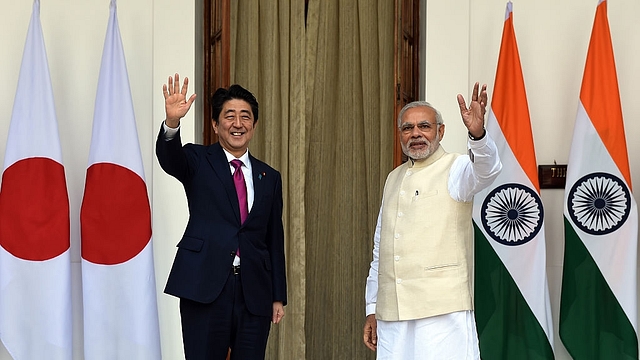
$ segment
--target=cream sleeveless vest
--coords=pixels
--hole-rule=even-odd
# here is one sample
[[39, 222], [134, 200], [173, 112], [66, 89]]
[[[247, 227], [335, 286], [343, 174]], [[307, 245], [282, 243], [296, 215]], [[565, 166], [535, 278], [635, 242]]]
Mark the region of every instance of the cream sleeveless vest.
[[472, 250], [472, 202], [458, 202], [450, 197], [447, 185], [451, 166], [459, 155], [446, 153], [440, 146], [428, 159], [413, 163], [409, 161], [392, 171], [388, 177], [384, 188], [379, 260], [379, 273], [376, 318], [386, 321], [393, 321], [417, 319], [464, 310], [472, 310], [472, 303], [469, 273]]

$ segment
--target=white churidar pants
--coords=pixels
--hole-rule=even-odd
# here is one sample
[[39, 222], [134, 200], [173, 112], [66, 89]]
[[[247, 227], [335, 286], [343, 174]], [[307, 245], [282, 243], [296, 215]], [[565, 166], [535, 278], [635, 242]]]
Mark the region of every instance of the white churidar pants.
[[408, 321], [377, 321], [377, 360], [479, 360], [479, 346], [474, 315], [472, 311], [461, 311], [448, 314]]

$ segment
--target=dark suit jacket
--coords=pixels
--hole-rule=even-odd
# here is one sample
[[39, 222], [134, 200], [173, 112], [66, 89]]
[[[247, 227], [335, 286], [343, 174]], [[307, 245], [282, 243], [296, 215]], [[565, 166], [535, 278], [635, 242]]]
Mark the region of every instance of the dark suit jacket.
[[186, 193], [190, 215], [183, 237], [177, 245], [178, 249], [165, 289], [165, 293], [203, 303], [213, 302], [219, 295], [231, 271], [236, 249], [240, 248], [241, 260], [241, 280], [247, 308], [252, 314], [272, 317], [272, 303], [276, 301], [287, 302], [282, 214], [283, 205], [281, 176], [279, 172], [249, 154], [253, 173], [254, 201], [245, 223], [241, 225], [238, 201], [229, 164], [219, 142], [209, 146], [190, 144], [182, 146], [179, 131], [171, 141], [166, 141], [162, 126], [156, 144], [156, 153], [160, 164], [164, 171], [178, 179], [183, 185]]

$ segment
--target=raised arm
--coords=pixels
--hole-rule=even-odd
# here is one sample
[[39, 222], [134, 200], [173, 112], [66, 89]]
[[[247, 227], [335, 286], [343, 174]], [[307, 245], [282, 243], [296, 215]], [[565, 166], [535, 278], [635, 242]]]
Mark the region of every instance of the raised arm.
[[475, 82], [471, 100], [467, 108], [463, 96], [458, 93], [457, 97], [463, 121], [469, 132], [470, 138], [468, 142], [469, 156], [459, 157], [452, 166], [448, 186], [450, 195], [457, 201], [471, 201], [473, 196], [492, 183], [501, 171], [502, 165], [496, 145], [484, 128], [484, 116], [486, 111], [487, 99], [486, 84], [480, 89], [479, 83]]
[[180, 86], [179, 75], [177, 72], [173, 77], [169, 76], [168, 83], [163, 85], [163, 93], [165, 100], [165, 111], [166, 115], [165, 124], [172, 129], [178, 127], [181, 118], [184, 117], [189, 110], [196, 97], [196, 94], [192, 94], [188, 99], [186, 97], [188, 89], [188, 78], [185, 77], [181, 88]]

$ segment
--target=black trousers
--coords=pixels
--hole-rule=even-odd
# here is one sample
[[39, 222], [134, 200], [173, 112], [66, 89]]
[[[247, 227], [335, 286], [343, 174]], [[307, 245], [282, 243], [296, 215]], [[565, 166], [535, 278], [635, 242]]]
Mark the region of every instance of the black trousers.
[[226, 359], [229, 348], [231, 348], [231, 360], [264, 360], [267, 341], [271, 324], [271, 317], [255, 316], [246, 309], [241, 283], [241, 274], [234, 275], [231, 271], [221, 294], [211, 303], [205, 304], [180, 298], [180, 308], [184, 349], [186, 360], [222, 360]]

